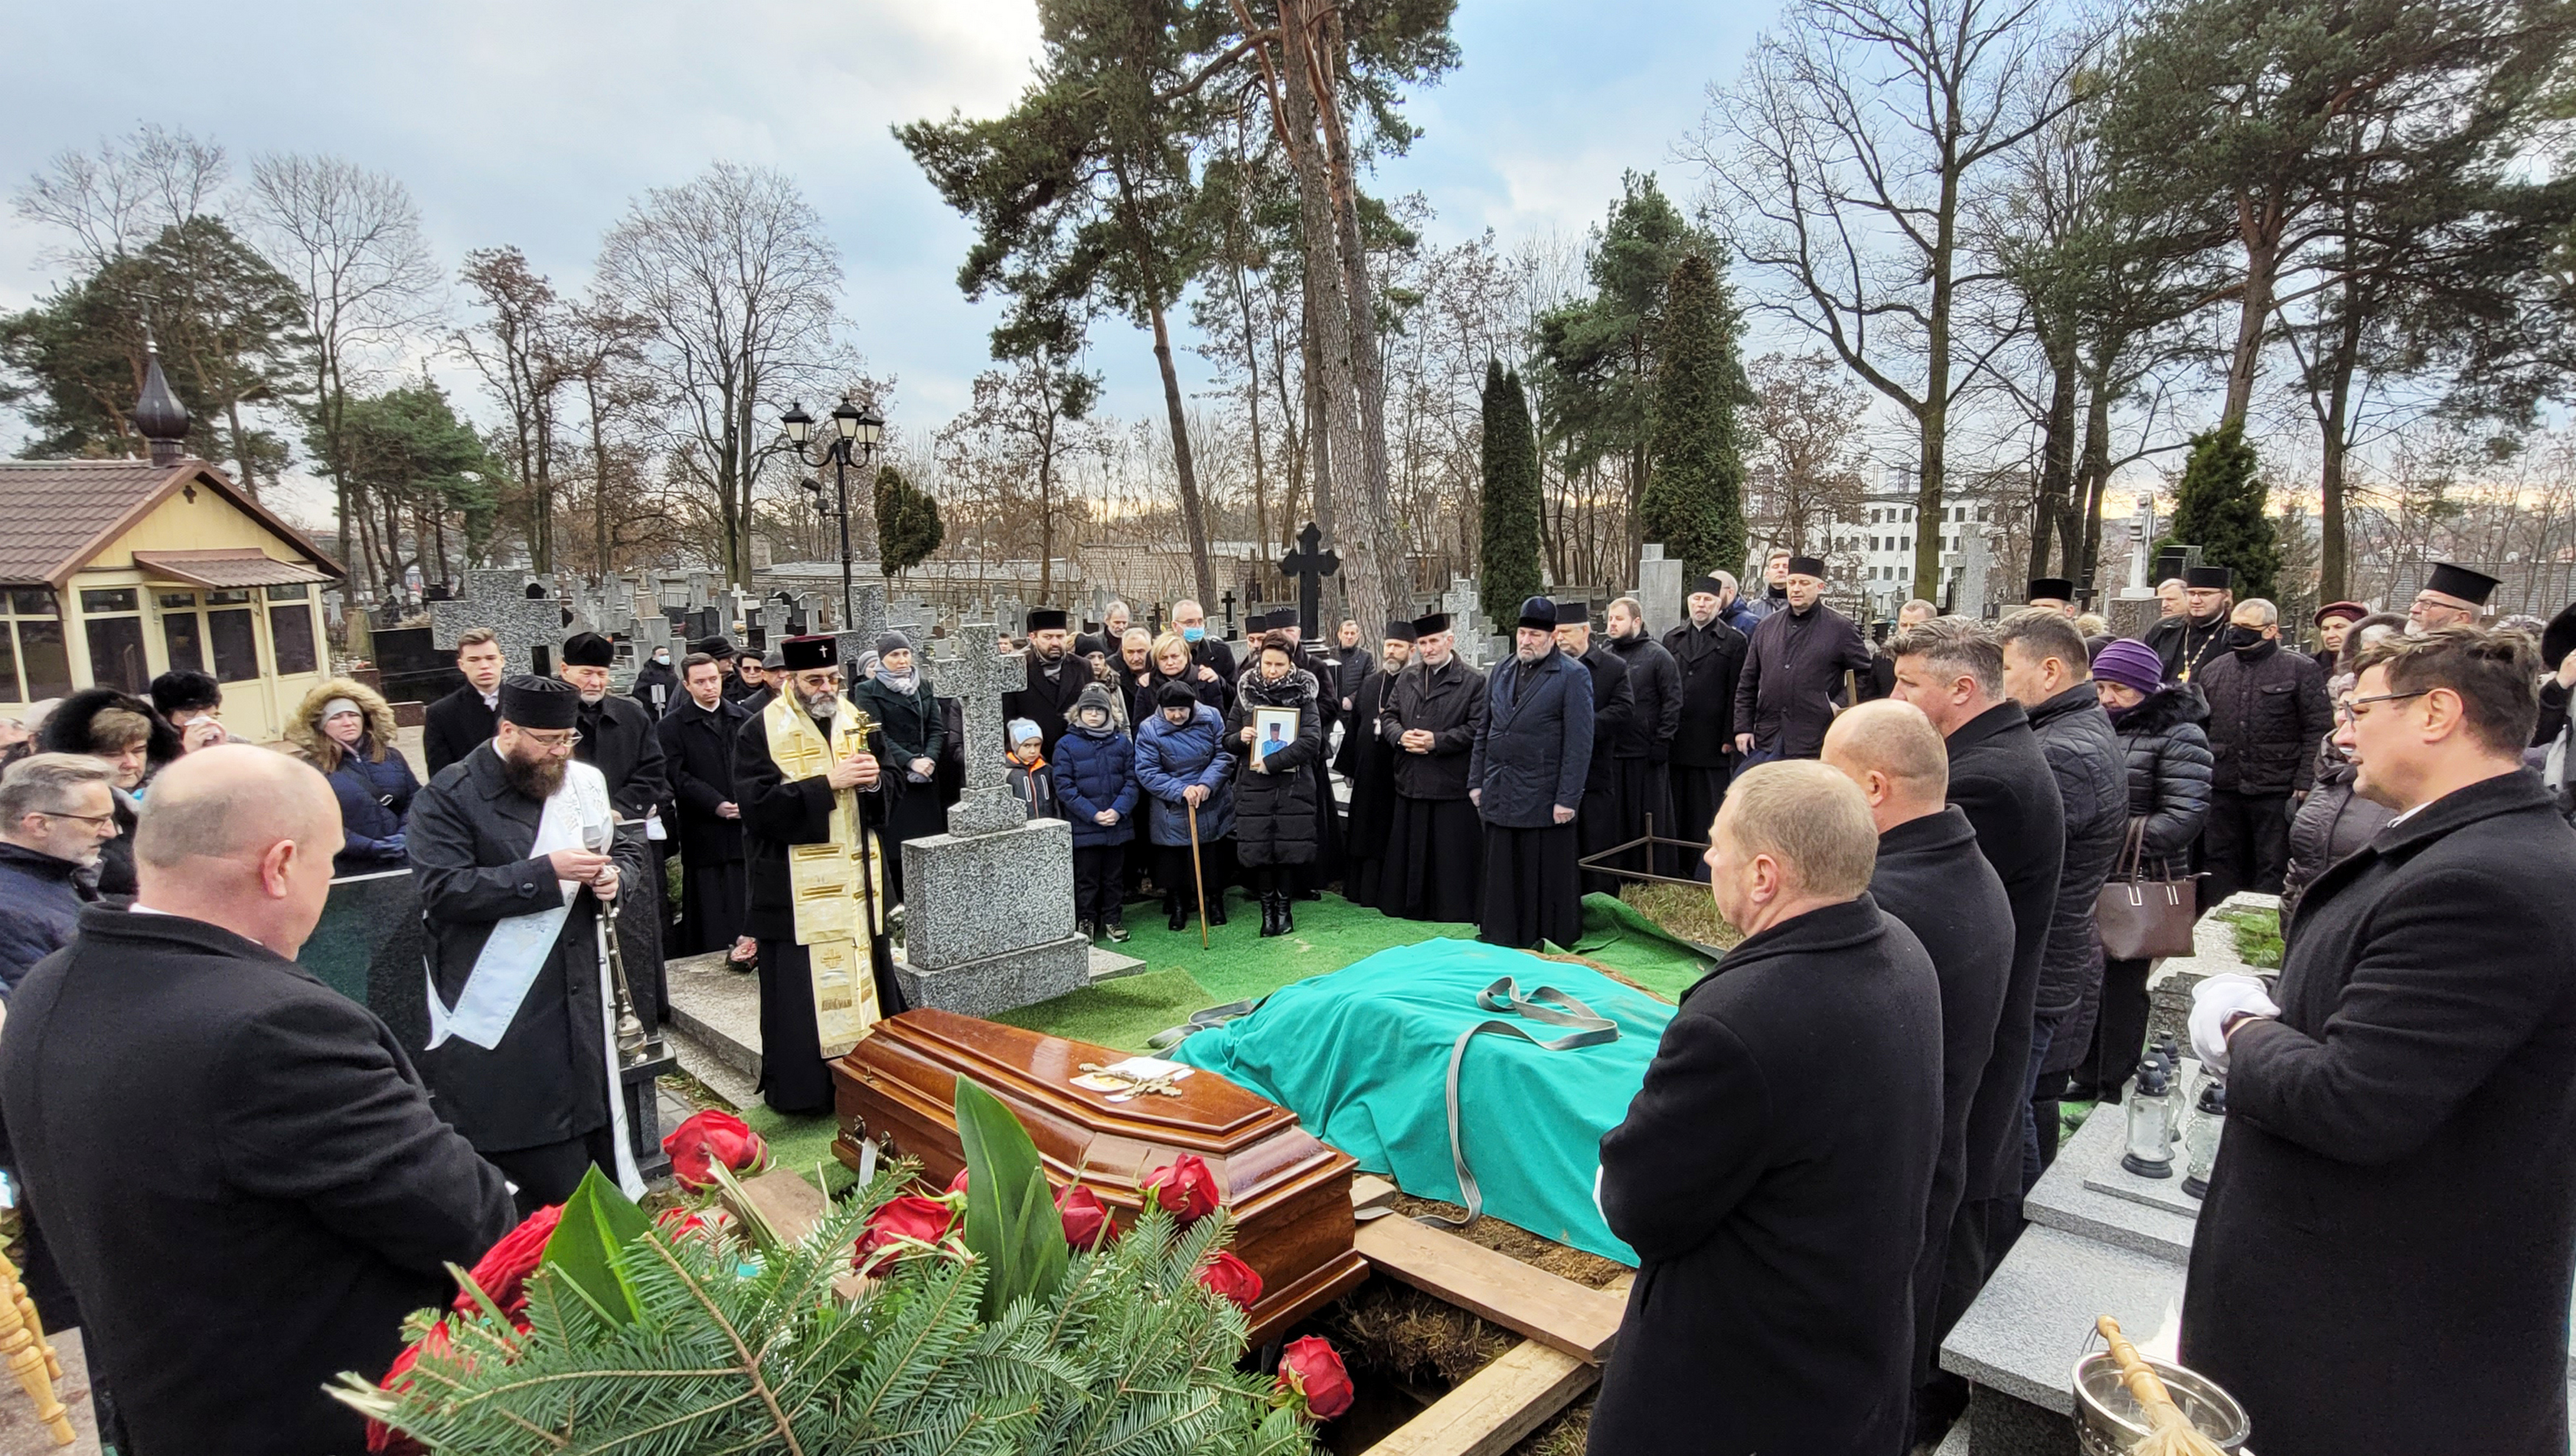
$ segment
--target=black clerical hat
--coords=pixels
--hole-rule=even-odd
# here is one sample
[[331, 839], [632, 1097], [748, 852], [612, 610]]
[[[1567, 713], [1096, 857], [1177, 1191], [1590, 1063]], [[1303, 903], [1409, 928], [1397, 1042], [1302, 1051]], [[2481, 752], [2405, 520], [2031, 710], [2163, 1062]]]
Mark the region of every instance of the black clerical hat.
[[549, 731], [574, 727], [581, 703], [579, 691], [560, 679], [518, 674], [505, 679], [498, 693], [498, 718], [523, 728]]
[[2060, 601], [2072, 601], [2074, 593], [2074, 583], [2070, 579], [2049, 577], [2029, 579], [2025, 601], [2053, 600]]
[[2576, 652], [2576, 602], [2562, 608], [2548, 624], [2541, 638], [2541, 651], [2544, 666], [2553, 670], [2572, 652]]
[[1591, 614], [1589, 603], [1581, 600], [1555, 600], [1557, 619], [1560, 626], [1589, 625]]
[[605, 667], [612, 666], [614, 659], [613, 645], [605, 638], [591, 631], [575, 634], [562, 645], [561, 660], [564, 666]]
[[693, 650], [720, 659], [732, 659], [736, 654], [729, 638], [721, 635], [706, 638], [697, 643]]
[[2198, 565], [2186, 568], [2184, 575], [2185, 586], [2190, 589], [2232, 590], [2232, 571], [2229, 567], [2218, 565]]
[[1723, 598], [1725, 593], [1723, 584], [1714, 575], [1702, 575], [1694, 581], [1686, 595], [1706, 594]]
[[1415, 638], [1450, 631], [1452, 625], [1450, 615], [1444, 612], [1432, 612], [1414, 619], [1411, 624]]
[[1065, 610], [1052, 608], [1032, 608], [1027, 615], [1026, 630], [1030, 633], [1052, 630], [1066, 630], [1069, 625], [1069, 616]]
[[1803, 575], [1822, 580], [1830, 576], [1826, 563], [1818, 558], [1803, 556], [1793, 556], [1787, 564], [1787, 572], [1791, 575]]
[[1389, 621], [1385, 626], [1381, 640], [1398, 640], [1408, 642], [1416, 641], [1418, 634], [1415, 624], [1410, 621], [1398, 619]]
[[783, 668], [791, 672], [831, 668], [837, 666], [837, 638], [831, 635], [810, 635], [784, 639], [780, 648]]
[[1558, 610], [1556, 604], [1547, 597], [1535, 596], [1525, 600], [1520, 609], [1518, 627], [1552, 631], [1558, 623]]
[[2499, 581], [2494, 577], [2443, 561], [2434, 565], [2425, 589], [2453, 597], [2479, 607], [2485, 606]]

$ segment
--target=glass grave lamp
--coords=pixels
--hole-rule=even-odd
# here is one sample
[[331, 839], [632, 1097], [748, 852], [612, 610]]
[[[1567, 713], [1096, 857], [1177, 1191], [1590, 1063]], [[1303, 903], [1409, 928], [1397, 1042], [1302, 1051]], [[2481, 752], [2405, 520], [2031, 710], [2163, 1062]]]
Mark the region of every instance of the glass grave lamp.
[[2120, 1165], [2133, 1175], [2160, 1180], [2172, 1176], [2173, 1151], [2172, 1142], [2173, 1116], [2170, 1069], [2160, 1058], [2150, 1057], [2141, 1064], [2127, 1106], [2126, 1148]]
[[2208, 1180], [2223, 1132], [2226, 1109], [2225, 1087], [2222, 1080], [2212, 1078], [2204, 1085], [2185, 1132], [2186, 1175], [2181, 1188], [2193, 1198], [2204, 1198], [2208, 1190]]

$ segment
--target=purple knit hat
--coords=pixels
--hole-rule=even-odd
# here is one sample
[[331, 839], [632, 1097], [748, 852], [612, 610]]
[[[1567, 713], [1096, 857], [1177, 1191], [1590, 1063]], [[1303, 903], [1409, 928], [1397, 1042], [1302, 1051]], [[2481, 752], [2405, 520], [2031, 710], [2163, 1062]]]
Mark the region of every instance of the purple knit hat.
[[2153, 694], [2163, 685], [2162, 661], [2153, 649], [2138, 641], [2121, 639], [2106, 644], [2093, 660], [2092, 669], [2094, 677], [2125, 685], [2142, 693]]

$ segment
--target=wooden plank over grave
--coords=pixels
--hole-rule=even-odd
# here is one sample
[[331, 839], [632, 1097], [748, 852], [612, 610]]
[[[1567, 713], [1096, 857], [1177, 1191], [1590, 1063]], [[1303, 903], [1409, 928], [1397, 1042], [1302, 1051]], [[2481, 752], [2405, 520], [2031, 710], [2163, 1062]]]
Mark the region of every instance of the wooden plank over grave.
[[1606, 1361], [1617, 1335], [1626, 1302], [1408, 1218], [1388, 1216], [1359, 1225], [1354, 1245], [1374, 1268], [1489, 1321], [1594, 1364]]
[[1597, 1381], [1599, 1367], [1534, 1340], [1525, 1340], [1466, 1379], [1423, 1412], [1368, 1449], [1366, 1456], [1500, 1456]]

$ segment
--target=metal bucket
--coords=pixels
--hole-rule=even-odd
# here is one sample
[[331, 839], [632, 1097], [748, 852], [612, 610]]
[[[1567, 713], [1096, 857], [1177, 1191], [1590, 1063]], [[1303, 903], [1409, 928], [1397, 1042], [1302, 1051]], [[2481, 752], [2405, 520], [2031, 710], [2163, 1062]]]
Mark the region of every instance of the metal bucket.
[[[2129, 1456], [2151, 1428], [2121, 1377], [2119, 1366], [2108, 1350], [2095, 1350], [2080, 1357], [2073, 1369], [2073, 1382], [2079, 1443], [2086, 1456]], [[2251, 1426], [2240, 1404], [2212, 1380], [2184, 1368], [2151, 1357], [2147, 1362], [2163, 1382], [2176, 1405], [2201, 1433], [2227, 1452], [2253, 1456], [2243, 1447]]]

